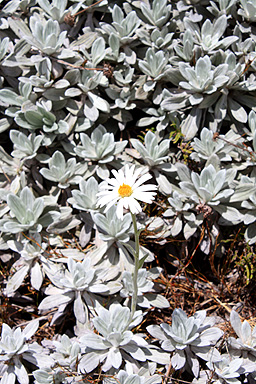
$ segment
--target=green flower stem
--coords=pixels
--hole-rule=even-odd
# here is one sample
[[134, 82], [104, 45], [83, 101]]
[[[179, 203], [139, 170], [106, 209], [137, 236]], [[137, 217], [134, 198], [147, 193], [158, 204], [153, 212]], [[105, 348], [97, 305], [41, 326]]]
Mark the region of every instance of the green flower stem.
[[134, 288], [132, 297], [131, 310], [131, 317], [132, 319], [136, 309], [138, 292], [138, 286], [137, 282], [138, 278], [139, 262], [139, 236], [140, 234], [137, 227], [136, 216], [136, 215], [131, 213], [133, 223], [135, 238], [135, 248], [134, 257], [135, 261], [133, 277], [133, 286]]

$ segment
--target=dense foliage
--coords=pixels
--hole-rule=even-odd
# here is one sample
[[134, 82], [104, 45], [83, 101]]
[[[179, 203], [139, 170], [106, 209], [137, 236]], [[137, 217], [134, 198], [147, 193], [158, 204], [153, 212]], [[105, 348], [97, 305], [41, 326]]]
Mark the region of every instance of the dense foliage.
[[[207, 278], [227, 288], [224, 280], [232, 275], [240, 284], [249, 285], [253, 279], [256, 266], [253, 252], [256, 241], [256, 56], [256, 0], [98, 0], [0, 0], [0, 238], [2, 334], [0, 340], [0, 384], [88, 383], [92, 380], [125, 384], [155, 384], [174, 380], [198, 383], [239, 384], [256, 382], [256, 327], [238, 316], [236, 302], [222, 306], [230, 312], [230, 325], [225, 324], [226, 333], [217, 313], [206, 315], [207, 306], [193, 307], [183, 302], [176, 307], [170, 291], [177, 275], [189, 282], [193, 256], [208, 266]], [[112, 178], [120, 179], [130, 172], [135, 191], [145, 192], [144, 199], [132, 200], [126, 190], [124, 204], [104, 207], [104, 190], [111, 195]], [[40, 330], [40, 324], [49, 330], [43, 336]], [[16, 308], [22, 315], [16, 317]]]

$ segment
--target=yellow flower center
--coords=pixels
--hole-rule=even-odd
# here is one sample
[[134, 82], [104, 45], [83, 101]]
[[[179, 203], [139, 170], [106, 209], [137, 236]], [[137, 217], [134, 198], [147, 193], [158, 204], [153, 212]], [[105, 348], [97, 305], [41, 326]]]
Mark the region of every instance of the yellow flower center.
[[132, 192], [133, 193], [132, 189], [129, 185], [125, 184], [124, 184], [120, 186], [118, 190], [118, 193], [122, 198], [131, 196]]

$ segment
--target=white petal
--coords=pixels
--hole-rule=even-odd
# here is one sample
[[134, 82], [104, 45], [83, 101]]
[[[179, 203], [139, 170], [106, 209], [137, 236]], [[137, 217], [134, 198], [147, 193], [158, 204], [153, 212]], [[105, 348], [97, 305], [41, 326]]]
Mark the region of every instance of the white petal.
[[130, 211], [134, 214], [136, 214], [142, 211], [142, 209], [140, 205], [137, 201], [138, 200], [132, 199], [130, 199], [129, 205]]
[[107, 204], [106, 209], [105, 207], [104, 213], [106, 213], [111, 207], [117, 203], [118, 199], [114, 199], [116, 200], [113, 200]]
[[146, 185], [142, 185], [138, 187], [135, 189], [133, 190], [135, 191], [139, 190], [140, 191], [153, 191], [157, 190], [157, 187], [155, 185], [151, 184], [144, 184]]
[[133, 198], [142, 201], [146, 203], [151, 203], [154, 199], [154, 194], [147, 192], [142, 192], [144, 193], [138, 192], [136, 193], [134, 193]]
[[135, 165], [133, 168], [133, 171], [129, 174], [129, 178], [127, 175], [127, 178], [131, 184], [132, 185], [134, 185], [140, 174], [142, 169], [141, 168], [137, 168], [134, 172]]
[[119, 219], [123, 220], [123, 210], [124, 206], [123, 201], [125, 199], [120, 199], [117, 205], [117, 207], [116, 214]]
[[138, 187], [142, 184], [148, 180], [152, 178], [152, 176], [148, 173], [143, 175], [135, 182], [135, 184], [133, 186], [134, 189]]
[[112, 194], [110, 195], [106, 195], [100, 198], [98, 201], [99, 206], [101, 206], [101, 207], [110, 203], [111, 202], [112, 202], [111, 206], [118, 200], [118, 196], [112, 195]]
[[120, 180], [115, 179], [117, 178], [113, 179], [114, 178], [110, 179], [109, 180], [108, 182], [111, 186], [111, 188], [116, 187], [114, 188], [119, 188], [119, 186], [123, 184], [125, 180], [123, 180], [123, 182]]
[[[116, 170], [112, 170], [112, 172], [114, 175], [119, 184], [120, 185], [121, 185], [125, 182], [125, 178], [124, 174], [122, 170], [120, 170], [117, 172]], [[112, 181], [114, 180], [112, 179], [111, 179]]]
[[129, 206], [130, 200], [134, 199], [131, 197], [133, 196], [128, 196], [130, 197], [126, 197], [122, 198], [123, 202], [123, 205], [125, 209], [129, 209]]
[[126, 178], [132, 178], [134, 173], [135, 165], [133, 164], [130, 168], [128, 164], [126, 164], [124, 168], [124, 174]]

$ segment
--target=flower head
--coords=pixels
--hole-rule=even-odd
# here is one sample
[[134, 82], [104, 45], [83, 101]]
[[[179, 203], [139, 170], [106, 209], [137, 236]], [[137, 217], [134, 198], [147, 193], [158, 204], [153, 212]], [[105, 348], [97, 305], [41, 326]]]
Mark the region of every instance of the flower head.
[[157, 193], [151, 190], [156, 190], [156, 186], [152, 184], [143, 184], [152, 177], [149, 173], [146, 173], [141, 176], [142, 168], [135, 169], [135, 165], [129, 166], [127, 163], [124, 168], [118, 171], [112, 169], [112, 172], [115, 178], [107, 179], [107, 184], [104, 185], [105, 189], [100, 191], [97, 195], [99, 197], [98, 204], [101, 208], [106, 205], [105, 213], [112, 205], [117, 204], [117, 208], [116, 213], [118, 218], [123, 219], [123, 209], [129, 209], [131, 213], [136, 214], [143, 210], [137, 200], [147, 203], [151, 203]]

